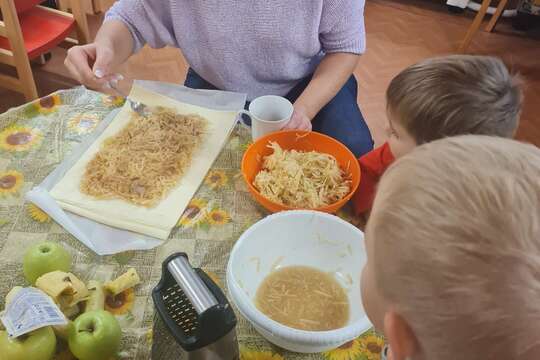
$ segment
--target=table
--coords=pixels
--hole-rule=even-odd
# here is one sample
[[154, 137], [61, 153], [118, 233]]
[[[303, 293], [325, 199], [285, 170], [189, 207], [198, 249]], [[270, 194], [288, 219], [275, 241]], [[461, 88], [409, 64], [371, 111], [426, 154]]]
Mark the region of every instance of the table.
[[[161, 275], [161, 265], [164, 259], [173, 252], [183, 251], [187, 253], [193, 266], [203, 268], [223, 289], [227, 259], [236, 239], [251, 225], [266, 215], [265, 211], [253, 201], [240, 175], [240, 163], [243, 152], [249, 144], [249, 135], [243, 128], [237, 128], [167, 241], [160, 247], [147, 251], [131, 251], [111, 256], [98, 256], [79, 242], [34, 205], [25, 202], [24, 194], [40, 182], [62, 161], [63, 157], [83, 140], [109, 112], [123, 104], [122, 98], [108, 96], [79, 87], [73, 89], [60, 91], [0, 115], [0, 266], [2, 270], [0, 277], [0, 307], [4, 307], [4, 297], [13, 286], [26, 284], [22, 272], [22, 259], [25, 249], [37, 241], [48, 240], [60, 243], [72, 253], [74, 261], [73, 273], [86, 281], [93, 279], [105, 281], [117, 276], [130, 267], [135, 267], [143, 283], [119, 300], [106, 304], [107, 309], [116, 315], [123, 329], [122, 348], [119, 359], [150, 359], [152, 351], [154, 310], [150, 294]], [[350, 359], [379, 360], [383, 339], [371, 331], [338, 349], [322, 354], [305, 355], [289, 353], [268, 343], [239, 315], [237, 329], [243, 360], [324, 359], [346, 360]], [[59, 359], [73, 359], [67, 349], [60, 349]], [[348, 220], [353, 220], [345, 209], [338, 215]]]

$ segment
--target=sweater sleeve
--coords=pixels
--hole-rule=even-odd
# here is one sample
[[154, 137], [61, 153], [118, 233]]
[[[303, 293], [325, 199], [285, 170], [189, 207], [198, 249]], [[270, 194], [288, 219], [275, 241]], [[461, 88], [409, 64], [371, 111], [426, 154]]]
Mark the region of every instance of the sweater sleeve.
[[171, 14], [171, 4], [169, 0], [118, 0], [108, 11], [105, 16], [105, 21], [114, 20], [122, 21], [128, 28], [134, 40], [134, 47], [133, 52], [139, 51], [145, 44], [149, 44], [152, 48], [161, 48], [169, 45], [176, 46], [176, 40], [173, 28]]
[[365, 50], [366, 44], [364, 18], [364, 8], [365, 0], [324, 0], [319, 31], [319, 36], [323, 49], [326, 53], [341, 52], [345, 52], [357, 54], [362, 54]]
[[358, 159], [361, 171], [361, 178], [359, 186], [352, 199], [353, 207], [354, 211], [357, 216], [365, 213], [371, 209], [375, 197], [376, 187], [380, 178], [386, 169], [390, 166], [394, 159], [389, 146], [387, 142], [381, 146], [364, 155]]

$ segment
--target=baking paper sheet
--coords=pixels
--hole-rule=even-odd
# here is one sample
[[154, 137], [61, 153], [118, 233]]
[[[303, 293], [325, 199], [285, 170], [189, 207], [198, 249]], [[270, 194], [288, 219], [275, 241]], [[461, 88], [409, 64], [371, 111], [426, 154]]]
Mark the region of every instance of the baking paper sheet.
[[[124, 126], [126, 119], [116, 111], [112, 113], [100, 124], [95, 133], [58, 166], [42, 183], [27, 194], [27, 199], [37, 205], [84, 244], [100, 255], [112, 254], [128, 250], [150, 249], [160, 244], [166, 238], [199, 186], [211, 165], [225, 144], [236, 122], [237, 112], [244, 107], [246, 95], [236, 93], [208, 90], [195, 90], [177, 85], [145, 81], [136, 81], [130, 98], [149, 104], [172, 107], [184, 113], [198, 113], [209, 120], [212, 131], [210, 135], [194, 157], [192, 165], [177, 187], [170, 192], [168, 197], [152, 209], [143, 208], [120, 200], [96, 200], [79, 192], [79, 183], [83, 168], [96, 152], [102, 139], [111, 136]], [[127, 103], [119, 112], [129, 112]]]

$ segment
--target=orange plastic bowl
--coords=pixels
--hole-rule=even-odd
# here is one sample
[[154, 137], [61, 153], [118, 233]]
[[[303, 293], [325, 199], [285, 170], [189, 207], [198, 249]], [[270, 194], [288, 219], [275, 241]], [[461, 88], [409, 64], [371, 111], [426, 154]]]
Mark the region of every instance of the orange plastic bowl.
[[273, 213], [286, 210], [291, 210], [296, 209], [276, 203], [266, 198], [253, 186], [253, 182], [262, 167], [263, 158], [273, 153], [272, 149], [268, 147], [270, 142], [277, 142], [283, 149], [290, 150], [294, 149], [300, 151], [316, 151], [329, 154], [335, 157], [340, 167], [349, 173], [352, 183], [351, 190], [349, 194], [337, 202], [314, 210], [330, 213], [336, 213], [352, 196], [358, 187], [360, 180], [360, 168], [357, 160], [350, 150], [338, 141], [321, 133], [292, 130], [286, 130], [269, 134], [259, 139], [251, 145], [246, 151], [242, 159], [241, 170], [248, 187], [255, 200], [268, 210]]

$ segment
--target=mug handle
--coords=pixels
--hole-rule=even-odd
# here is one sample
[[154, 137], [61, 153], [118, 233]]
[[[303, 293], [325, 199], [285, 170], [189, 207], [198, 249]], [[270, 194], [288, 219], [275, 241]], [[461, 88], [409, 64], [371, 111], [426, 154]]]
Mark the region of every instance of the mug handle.
[[238, 112], [238, 122], [243, 126], [248, 129], [252, 128], [244, 122], [244, 118], [243, 120], [242, 114], [246, 115], [252, 119], [253, 119], [251, 113], [248, 111], [243, 109]]

